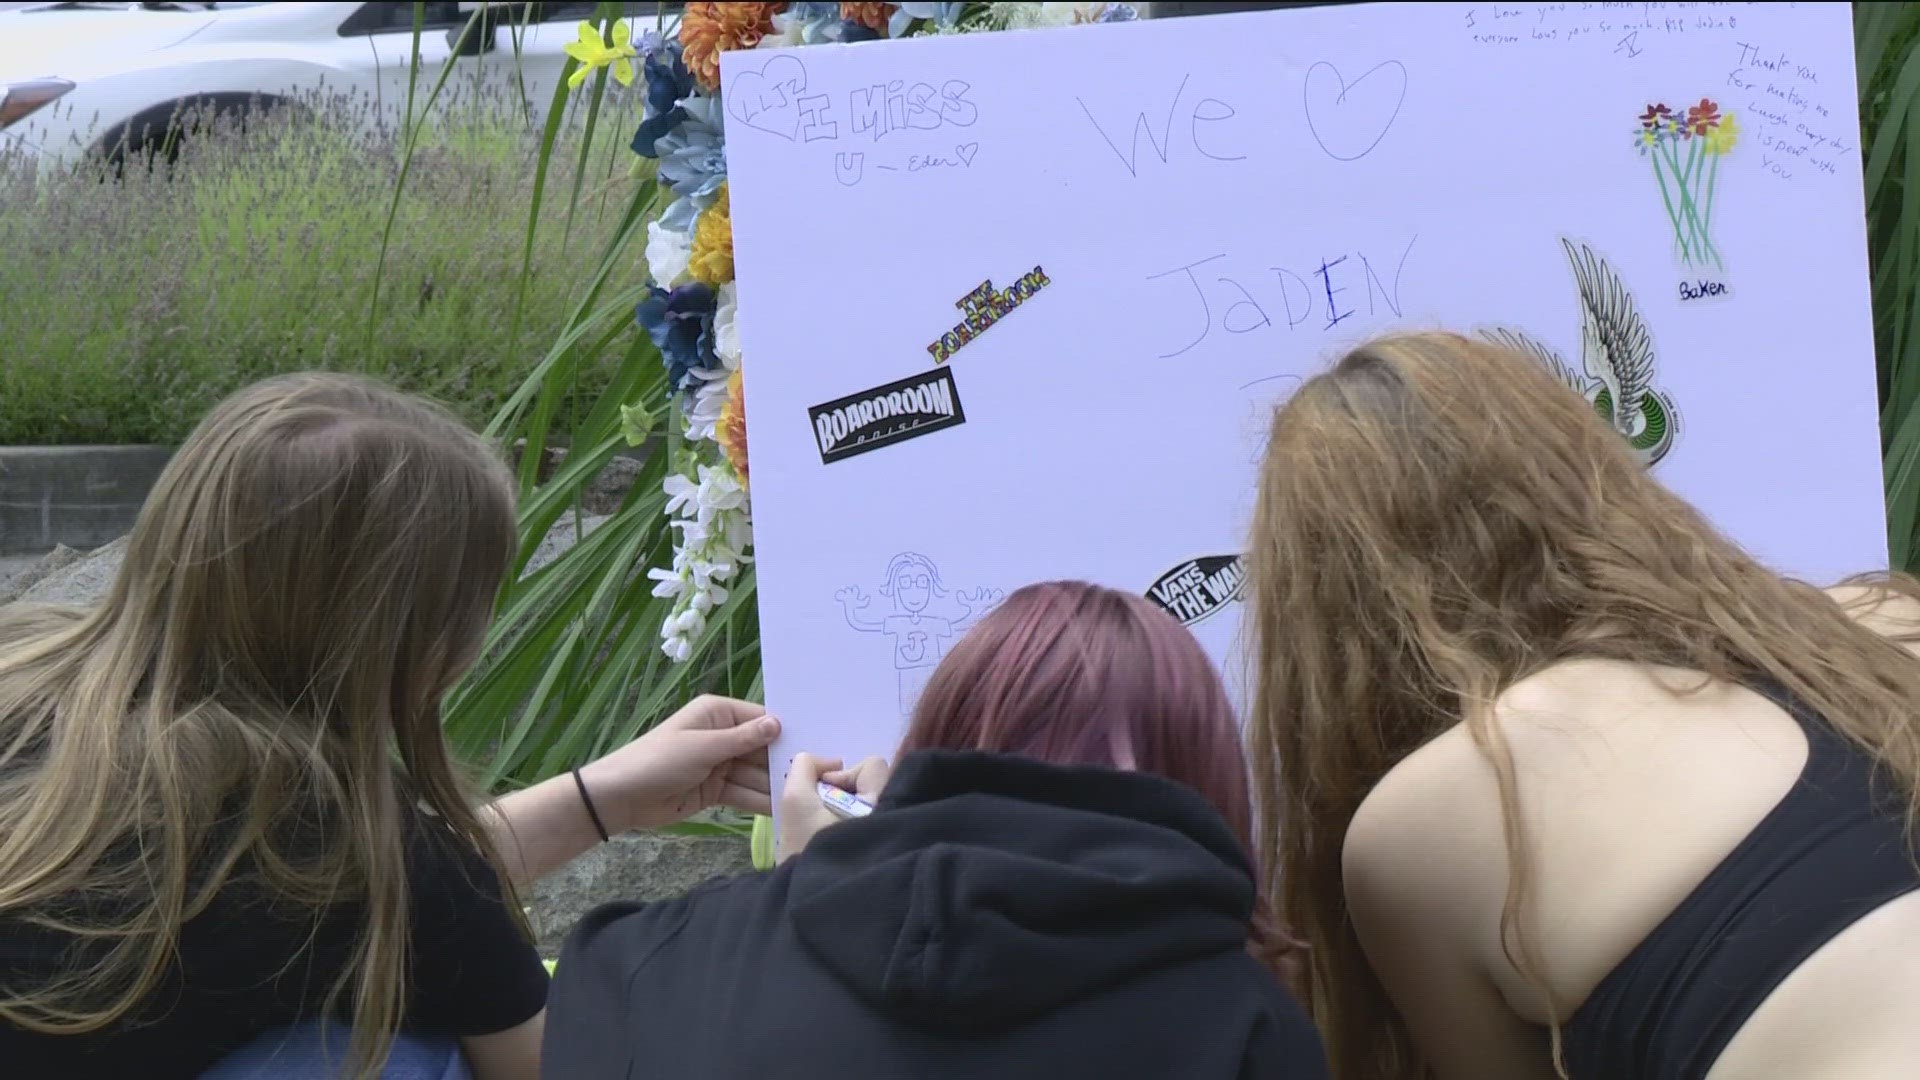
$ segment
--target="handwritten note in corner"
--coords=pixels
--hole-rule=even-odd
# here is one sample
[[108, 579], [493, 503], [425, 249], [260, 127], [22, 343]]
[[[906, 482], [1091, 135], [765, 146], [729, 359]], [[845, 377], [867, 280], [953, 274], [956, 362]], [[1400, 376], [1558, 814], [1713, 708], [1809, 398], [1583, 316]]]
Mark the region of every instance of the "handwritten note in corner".
[[751, 447], [766, 694], [788, 725], [776, 757], [804, 749], [849, 760], [891, 752], [925, 684], [958, 639], [1012, 589], [1048, 577], [1089, 578], [1156, 598], [1237, 677], [1246, 521], [1269, 410], [1346, 346], [1388, 328], [1446, 326], [1522, 350], [1582, 396], [1640, 460], [1766, 561], [1817, 581], [1885, 561], [1850, 20], [1844, 4], [1368, 4], [726, 55], [722, 65]]

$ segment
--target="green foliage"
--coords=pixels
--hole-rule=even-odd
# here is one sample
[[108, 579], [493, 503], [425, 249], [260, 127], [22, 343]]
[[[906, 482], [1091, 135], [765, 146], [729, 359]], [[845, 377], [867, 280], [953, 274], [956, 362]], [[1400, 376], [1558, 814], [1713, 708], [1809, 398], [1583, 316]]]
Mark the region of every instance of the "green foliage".
[[[600, 69], [576, 96], [589, 116], [618, 116], [613, 126], [583, 125], [585, 137], [569, 148], [557, 138], [558, 120], [569, 106], [564, 77], [575, 69], [570, 60], [549, 109], [532, 186], [520, 210], [522, 251], [539, 251], [557, 229], [589, 274], [572, 289], [563, 316], [550, 319], [528, 302], [525, 320], [553, 341], [498, 410], [488, 431], [505, 442], [523, 441], [520, 566], [557, 523], [578, 518], [584, 490], [618, 451], [653, 428], [662, 430], [621, 508], [556, 561], [504, 587], [481, 666], [447, 698], [445, 714], [449, 738], [465, 759], [490, 763], [487, 781], [507, 785], [537, 781], [632, 740], [698, 693], [710, 691], [751, 698], [760, 696], [757, 615], [751, 573], [736, 581], [724, 606], [711, 613], [692, 660], [675, 665], [662, 651], [660, 630], [673, 601], [653, 596], [647, 568], [670, 565], [674, 548], [663, 485], [669, 469], [684, 470], [678, 416], [668, 416], [666, 371], [654, 346], [633, 325], [633, 308], [644, 291], [629, 271], [644, 264], [640, 248], [657, 199], [650, 180], [631, 186], [616, 217], [589, 231], [588, 191], [577, 182], [551, 183], [572, 161], [573, 176], [596, 159], [623, 176], [635, 110], [608, 105], [609, 75]], [[573, 448], [567, 462], [542, 483], [535, 477], [545, 447], [558, 439]], [[513, 280], [531, 298], [540, 267], [528, 264]], [[604, 27], [622, 5], [602, 3], [598, 17]], [[548, 204], [555, 191], [564, 192], [564, 203]]]
[[[177, 162], [105, 182], [89, 172], [48, 175], [22, 157], [0, 159], [0, 444], [177, 442], [208, 407], [233, 389], [268, 374], [307, 369], [364, 371], [449, 402], [476, 424], [484, 424], [524, 381], [531, 363], [570, 316], [576, 287], [597, 268], [566, 241], [561, 211], [571, 214], [574, 241], [603, 235], [620, 224], [635, 186], [621, 161], [560, 160], [552, 172], [580, 194], [576, 208], [555, 208], [531, 248], [522, 236], [542, 144], [587, 142], [585, 116], [567, 112], [550, 132], [539, 131], [501, 86], [449, 87], [407, 153], [404, 137], [382, 130], [364, 99], [319, 95], [240, 132], [225, 124], [185, 141]], [[630, 289], [645, 276], [636, 252], [607, 275], [609, 289]], [[586, 365], [576, 385], [589, 400], [606, 385], [610, 369]], [[638, 103], [624, 101], [602, 118], [609, 130], [625, 128]]]
[[1895, 569], [1920, 570], [1920, 153], [1911, 146], [1920, 117], [1920, 4], [1863, 3], [1854, 5], [1876, 345], [1879, 369], [1891, 564]]

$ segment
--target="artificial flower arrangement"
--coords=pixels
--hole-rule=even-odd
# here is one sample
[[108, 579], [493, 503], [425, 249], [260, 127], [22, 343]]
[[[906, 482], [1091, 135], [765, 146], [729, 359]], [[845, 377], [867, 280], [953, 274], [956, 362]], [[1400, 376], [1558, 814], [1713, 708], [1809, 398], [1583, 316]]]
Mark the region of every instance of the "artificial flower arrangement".
[[[630, 145], [634, 153], [655, 163], [657, 180], [672, 198], [648, 228], [645, 258], [653, 286], [637, 307], [636, 320], [657, 346], [667, 368], [671, 411], [683, 426], [687, 448], [666, 477], [667, 514], [676, 533], [672, 565], [649, 569], [654, 595], [675, 601], [660, 631], [663, 651], [675, 662], [688, 661], [711, 613], [725, 602], [751, 555], [751, 515], [741, 353], [737, 336], [732, 232], [726, 176], [724, 115], [720, 100], [720, 53], [730, 51], [1132, 20], [1137, 10], [1125, 3], [787, 3], [711, 2], [687, 4], [674, 33], [647, 32], [636, 46], [624, 21], [606, 34], [587, 22], [567, 51], [581, 64], [570, 81], [576, 89], [595, 68], [607, 67], [617, 82], [631, 86], [637, 59], [644, 82], [644, 114]], [[627, 409], [629, 436], [638, 441], [651, 427], [652, 407], [641, 402]]]

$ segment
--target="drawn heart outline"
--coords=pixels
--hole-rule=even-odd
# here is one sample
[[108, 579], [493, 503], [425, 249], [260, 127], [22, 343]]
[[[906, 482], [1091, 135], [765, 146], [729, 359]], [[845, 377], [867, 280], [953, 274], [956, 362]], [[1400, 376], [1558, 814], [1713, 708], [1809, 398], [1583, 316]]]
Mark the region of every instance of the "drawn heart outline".
[[956, 154], [964, 165], [970, 165], [979, 148], [979, 142], [971, 142], [956, 146]]
[[[1322, 150], [1335, 160], [1346, 161], [1356, 160], [1371, 152], [1383, 139], [1399, 115], [1407, 93], [1408, 77], [1405, 65], [1396, 59], [1376, 65], [1349, 83], [1332, 63], [1325, 61], [1317, 62], [1308, 69], [1304, 82], [1304, 108], [1309, 128]], [[1386, 117], [1378, 123], [1378, 130], [1362, 149], [1350, 154], [1339, 153], [1329, 145], [1323, 131], [1344, 114], [1333, 110], [1349, 107], [1348, 97], [1359, 86], [1383, 70], [1397, 77], [1398, 88], [1390, 110], [1382, 110]], [[1323, 69], [1337, 87], [1330, 99], [1323, 94], [1318, 103], [1324, 112], [1321, 120], [1316, 121], [1316, 83], [1324, 87], [1327, 79], [1316, 77]], [[1355, 102], [1353, 108], [1363, 107], [1361, 103]]]
[[750, 71], [737, 74], [728, 86], [724, 100], [727, 114], [744, 125], [791, 141], [796, 137], [800, 118], [796, 105], [797, 97], [809, 87], [805, 66], [793, 56], [781, 55], [772, 58], [757, 72]]

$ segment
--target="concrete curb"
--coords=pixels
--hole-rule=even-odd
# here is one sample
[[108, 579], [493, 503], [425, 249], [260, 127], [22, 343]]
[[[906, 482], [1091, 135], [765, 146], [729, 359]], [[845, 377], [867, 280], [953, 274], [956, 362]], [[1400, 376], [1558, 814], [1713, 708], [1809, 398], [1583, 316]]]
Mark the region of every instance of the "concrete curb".
[[[0, 447], [0, 557], [45, 555], [62, 546], [88, 552], [129, 534], [148, 495], [173, 453], [173, 448], [154, 445], [70, 446]], [[588, 514], [605, 515], [615, 512], [642, 469], [653, 446], [620, 451], [583, 490], [583, 507]], [[540, 478], [544, 481], [567, 458], [565, 448], [551, 448]]]
[[126, 446], [78, 446], [0, 447], [0, 556], [44, 553], [61, 546], [84, 550], [101, 547], [130, 531], [146, 498], [174, 451], [164, 446], [134, 445]]

